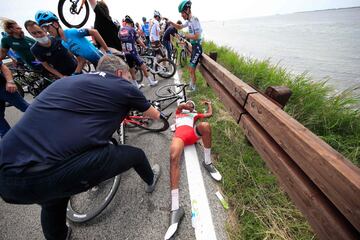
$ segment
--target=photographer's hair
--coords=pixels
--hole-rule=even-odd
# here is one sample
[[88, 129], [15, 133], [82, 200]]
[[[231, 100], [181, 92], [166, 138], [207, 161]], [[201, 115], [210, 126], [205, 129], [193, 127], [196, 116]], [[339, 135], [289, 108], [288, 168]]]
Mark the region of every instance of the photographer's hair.
[[129, 68], [126, 62], [119, 57], [118, 57], [114, 55], [106, 55], [102, 57], [101, 57], [97, 65], [96, 70], [99, 71], [106, 72], [111, 74], [115, 74], [117, 70], [128, 71], [129, 69]]

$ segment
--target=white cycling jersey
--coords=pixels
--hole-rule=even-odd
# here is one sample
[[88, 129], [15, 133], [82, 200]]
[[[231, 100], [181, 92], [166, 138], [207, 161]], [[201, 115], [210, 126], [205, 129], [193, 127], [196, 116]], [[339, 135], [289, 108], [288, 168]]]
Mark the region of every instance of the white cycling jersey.
[[155, 19], [153, 19], [153, 21], [150, 32], [150, 40], [151, 42], [155, 41], [159, 41], [160, 39], [160, 29], [159, 22]]
[[200, 35], [199, 39], [197, 40], [190, 40], [191, 45], [192, 44], [201, 43], [202, 37], [202, 30], [199, 19], [197, 17], [193, 16], [192, 16], [190, 20], [186, 21], [182, 26], [183, 28], [188, 27], [189, 31], [190, 34], [194, 34], [199, 33]]

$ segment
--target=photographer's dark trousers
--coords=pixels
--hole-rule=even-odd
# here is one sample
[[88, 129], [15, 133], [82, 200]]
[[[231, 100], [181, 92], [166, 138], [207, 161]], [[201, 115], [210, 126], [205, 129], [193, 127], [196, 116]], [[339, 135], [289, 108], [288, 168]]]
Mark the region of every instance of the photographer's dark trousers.
[[152, 184], [154, 176], [151, 167], [145, 154], [141, 149], [125, 145], [114, 145], [110, 144], [106, 146], [93, 149], [68, 159], [54, 166], [33, 165], [27, 168], [20, 174], [15, 174], [10, 170], [6, 170], [0, 169], [0, 195], [7, 203], [22, 204], [40, 204], [42, 208], [41, 213], [41, 222], [44, 235], [48, 240], [57, 239], [65, 239], [67, 234], [66, 219], [66, 210], [68, 199], [73, 195], [85, 191], [94, 186], [121, 173], [133, 168], [144, 181], [148, 184]]

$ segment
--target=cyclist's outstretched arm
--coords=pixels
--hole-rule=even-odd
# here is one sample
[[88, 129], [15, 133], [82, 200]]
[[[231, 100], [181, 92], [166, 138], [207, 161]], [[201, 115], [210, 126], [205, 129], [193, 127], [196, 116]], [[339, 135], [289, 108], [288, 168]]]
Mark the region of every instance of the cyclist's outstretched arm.
[[168, 22], [177, 29], [179, 30], [183, 28], [184, 28], [183, 25], [178, 24], [171, 21]]
[[0, 61], [4, 59], [5, 58], [7, 54], [9, 49], [3, 48], [1, 48], [0, 51]]
[[150, 117], [150, 118], [158, 120], [159, 118], [160, 120], [160, 112], [152, 106], [150, 106], [150, 108], [144, 112], [144, 116]]
[[109, 50], [109, 49], [107, 45], [100, 34], [96, 29], [88, 29], [89, 35], [94, 37], [94, 38], [107, 53]]
[[41, 62], [42, 66], [48, 71], [59, 78], [61, 78], [65, 76], [58, 71], [52, 67], [46, 62]]
[[204, 116], [204, 118], [208, 118], [212, 116], [213, 111], [212, 110], [212, 105], [210, 101], [203, 101], [203, 104], [206, 104], [208, 109], [207, 108], [207, 112], [203, 114]]

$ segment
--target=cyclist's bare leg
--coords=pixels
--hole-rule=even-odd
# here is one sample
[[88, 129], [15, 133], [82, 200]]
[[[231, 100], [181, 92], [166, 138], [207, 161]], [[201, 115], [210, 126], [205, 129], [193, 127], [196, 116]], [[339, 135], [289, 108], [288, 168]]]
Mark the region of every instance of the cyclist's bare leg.
[[192, 86], [193, 85], [195, 85], [196, 81], [196, 75], [195, 74], [196, 68], [192, 68], [194, 67], [189, 66], [189, 70], [192, 83], [191, 81]]
[[134, 67], [129, 69], [132, 79], [135, 80], [136, 79], [135, 68]]
[[147, 71], [147, 68], [144, 62], [140, 67], [143, 72], [144, 75], [147, 79], [149, 75]]
[[179, 188], [180, 170], [180, 158], [184, 148], [184, 144], [183, 140], [177, 137], [174, 137], [171, 144], [170, 149], [170, 174], [171, 190], [177, 189]]
[[200, 122], [196, 127], [197, 130], [201, 135], [202, 140], [205, 148], [211, 148], [211, 127], [209, 123], [207, 122]]

